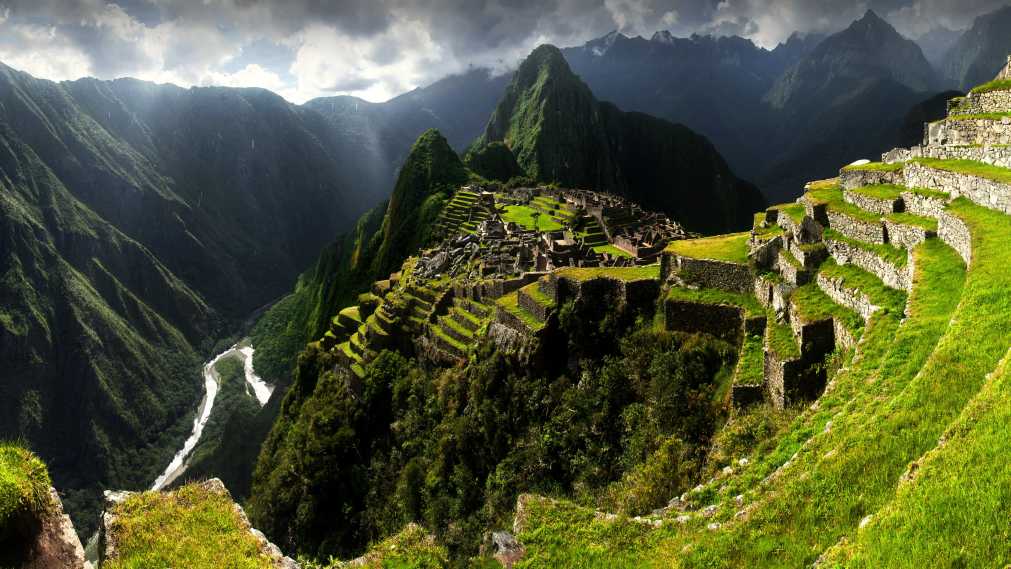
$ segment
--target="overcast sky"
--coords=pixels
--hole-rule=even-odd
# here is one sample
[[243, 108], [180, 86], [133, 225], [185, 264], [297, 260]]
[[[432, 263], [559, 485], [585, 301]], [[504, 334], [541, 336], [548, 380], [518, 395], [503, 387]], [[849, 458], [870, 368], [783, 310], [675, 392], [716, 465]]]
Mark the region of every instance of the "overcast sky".
[[181, 85], [255, 86], [270, 89], [298, 104], [314, 97], [344, 93], [378, 102], [473, 65], [490, 67], [501, 72], [512, 67], [537, 44], [548, 42], [563, 47], [582, 43], [616, 29], [630, 35], [649, 35], [658, 30], [669, 30], [678, 36], [692, 33], [739, 34], [771, 49], [794, 31], [832, 32], [843, 28], [870, 7], [911, 38], [940, 25], [957, 30], [970, 26], [974, 17], [1004, 5], [1009, 0], [871, 0], [867, 2], [820, 0], [288, 0], [281, 2], [251, 0], [0, 0], [0, 62], [44, 78], [58, 80], [94, 76], [105, 79], [126, 76]]

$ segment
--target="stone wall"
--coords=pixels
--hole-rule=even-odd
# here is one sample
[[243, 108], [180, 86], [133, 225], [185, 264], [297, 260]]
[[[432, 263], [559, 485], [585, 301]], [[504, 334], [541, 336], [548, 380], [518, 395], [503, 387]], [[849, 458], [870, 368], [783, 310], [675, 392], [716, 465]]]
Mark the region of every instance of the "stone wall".
[[779, 272], [786, 281], [793, 285], [800, 286], [810, 282], [811, 272], [797, 266], [791, 262], [790, 254], [780, 249], [777, 261], [777, 268]]
[[784, 312], [787, 310], [789, 298], [795, 287], [787, 283], [769, 279], [760, 276], [755, 278], [755, 288], [754, 293], [759, 302], [767, 308], [771, 308], [777, 312]]
[[836, 211], [829, 210], [827, 213], [829, 220], [829, 226], [833, 229], [853, 239], [872, 243], [883, 244], [887, 242], [884, 226], [881, 222], [870, 222], [858, 219]]
[[824, 386], [824, 373], [819, 381], [818, 371], [814, 371], [803, 361], [798, 359], [792, 360], [780, 360], [771, 350], [765, 350], [764, 370], [766, 395], [769, 401], [775, 408], [780, 409], [799, 398], [812, 398], [818, 395]]
[[959, 114], [1001, 113], [1011, 109], [1011, 91], [1001, 90], [982, 93], [969, 93], [962, 99], [958, 103], [957, 108], [954, 112]]
[[945, 243], [957, 251], [964, 261], [967, 267], [971, 265], [972, 253], [972, 234], [967, 224], [959, 218], [949, 213], [944, 212], [938, 219], [938, 235]]
[[857, 339], [841, 321], [833, 321], [833, 325], [836, 347], [844, 350], [854, 348], [857, 342]]
[[827, 250], [822, 246], [813, 247], [809, 246], [805, 247], [796, 241], [790, 241], [789, 250], [793, 257], [800, 262], [805, 269], [816, 269], [827, 257]]
[[830, 278], [821, 273], [817, 276], [817, 283], [819, 287], [828, 297], [841, 306], [847, 307], [855, 311], [866, 321], [880, 308], [872, 303], [870, 299], [858, 289], [853, 289], [845, 287], [841, 278]]
[[729, 341], [735, 341], [740, 338], [743, 322], [743, 309], [733, 306], [718, 305], [667, 299], [664, 304], [664, 315], [667, 329], [688, 333], [704, 333]]
[[844, 190], [854, 189], [860, 187], [873, 185], [901, 183], [901, 171], [884, 171], [876, 170], [844, 169], [840, 171], [840, 184]]
[[913, 161], [904, 167], [905, 177], [904, 182], [907, 187], [921, 187], [941, 190], [949, 193], [953, 199], [958, 197], [963, 196], [980, 205], [1007, 214], [1011, 214], [1011, 185], [972, 175], [945, 171], [928, 167]]
[[518, 291], [518, 303], [521, 308], [523, 308], [532, 314], [539, 320], [543, 322], [547, 320], [551, 306], [541, 304], [523, 290]]
[[740, 293], [750, 293], [754, 287], [752, 270], [746, 265], [713, 260], [691, 258], [665, 252], [664, 257], [670, 256], [670, 270], [678, 273], [681, 279], [688, 283], [705, 288], [711, 288]]
[[1005, 168], [1011, 168], [1011, 146], [938, 146], [916, 147], [909, 151], [912, 156], [942, 159], [959, 159], [977, 161]]
[[771, 269], [774, 265], [778, 256], [778, 251], [783, 245], [783, 236], [777, 236], [767, 241], [759, 241], [753, 237], [749, 242], [749, 256], [759, 268]]
[[900, 290], [911, 291], [912, 287], [911, 257], [905, 268], [900, 268], [867, 250], [841, 241], [829, 240], [825, 242], [831, 255], [839, 264], [851, 264], [875, 275], [887, 286]]
[[898, 200], [890, 200], [871, 197], [851, 190], [847, 190], [843, 192], [844, 200], [864, 210], [884, 215], [899, 211], [898, 204]]
[[902, 193], [902, 196], [906, 211], [911, 214], [938, 219], [943, 213], [947, 204], [947, 200], [942, 198], [929, 197], [907, 191]]
[[791, 309], [790, 314], [790, 324], [801, 348], [805, 359], [809, 361], [819, 361], [828, 353], [832, 351], [835, 344], [833, 324], [833, 319], [810, 322], [803, 321], [795, 315], [795, 311]]
[[936, 232], [913, 225], [900, 224], [889, 220], [884, 221], [889, 243], [892, 245], [906, 249], [911, 250], [928, 238], [936, 236]]
[[947, 120], [930, 123], [927, 128], [927, 138], [925, 142], [927, 146], [942, 145], [1000, 144], [1011, 144], [1011, 117], [1005, 117], [1001, 120], [975, 119]]

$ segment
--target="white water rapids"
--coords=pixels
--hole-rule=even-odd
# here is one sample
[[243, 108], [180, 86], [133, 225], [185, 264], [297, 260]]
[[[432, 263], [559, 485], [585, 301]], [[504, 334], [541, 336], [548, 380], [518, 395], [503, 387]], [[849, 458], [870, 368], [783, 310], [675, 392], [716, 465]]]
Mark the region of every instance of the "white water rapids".
[[155, 481], [151, 489], [159, 490], [169, 484], [185, 472], [187, 459], [200, 440], [204, 429], [211, 416], [216, 396], [220, 388], [220, 378], [215, 367], [222, 359], [230, 357], [242, 359], [247, 392], [256, 397], [260, 406], [266, 405], [274, 387], [255, 374], [253, 367], [253, 348], [240, 342], [215, 357], [203, 366], [205, 394], [200, 403], [197, 415], [194, 420], [192, 432], [161, 475]]

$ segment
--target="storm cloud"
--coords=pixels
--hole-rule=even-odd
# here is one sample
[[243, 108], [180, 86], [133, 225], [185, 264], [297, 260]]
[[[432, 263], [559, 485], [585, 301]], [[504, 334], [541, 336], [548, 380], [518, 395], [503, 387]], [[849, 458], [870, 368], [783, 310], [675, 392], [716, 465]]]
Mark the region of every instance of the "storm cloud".
[[125, 76], [184, 85], [258, 86], [270, 89], [295, 102], [337, 93], [351, 93], [377, 102], [476, 65], [506, 72], [537, 44], [552, 43], [562, 46], [577, 45], [613, 30], [646, 36], [665, 29], [680, 37], [689, 34], [740, 35], [770, 49], [796, 31], [830, 33], [841, 29], [871, 8], [909, 37], [918, 37], [936, 28], [965, 29], [975, 17], [1005, 5], [1007, 0], [870, 0], [863, 2], [828, 0], [401, 0], [200, 0], [0, 0], [0, 62], [44, 78], [59, 80], [91, 76], [110, 78]]

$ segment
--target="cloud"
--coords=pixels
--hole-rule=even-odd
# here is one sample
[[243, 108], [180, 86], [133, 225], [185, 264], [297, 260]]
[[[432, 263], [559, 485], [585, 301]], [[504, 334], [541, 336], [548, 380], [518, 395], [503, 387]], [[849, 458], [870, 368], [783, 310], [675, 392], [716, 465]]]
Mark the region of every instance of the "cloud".
[[577, 45], [616, 29], [628, 34], [649, 36], [660, 28], [678, 35], [701, 33], [744, 36], [770, 49], [796, 31], [830, 33], [843, 28], [871, 7], [909, 37], [916, 37], [937, 26], [963, 30], [978, 15], [1000, 7], [1004, 0], [367, 0], [0, 0], [0, 61], [42, 77], [59, 80], [91, 75], [103, 78], [126, 76], [187, 86], [212, 84], [265, 87], [299, 103], [316, 96], [348, 93], [379, 101], [477, 65], [506, 72], [538, 44]]

